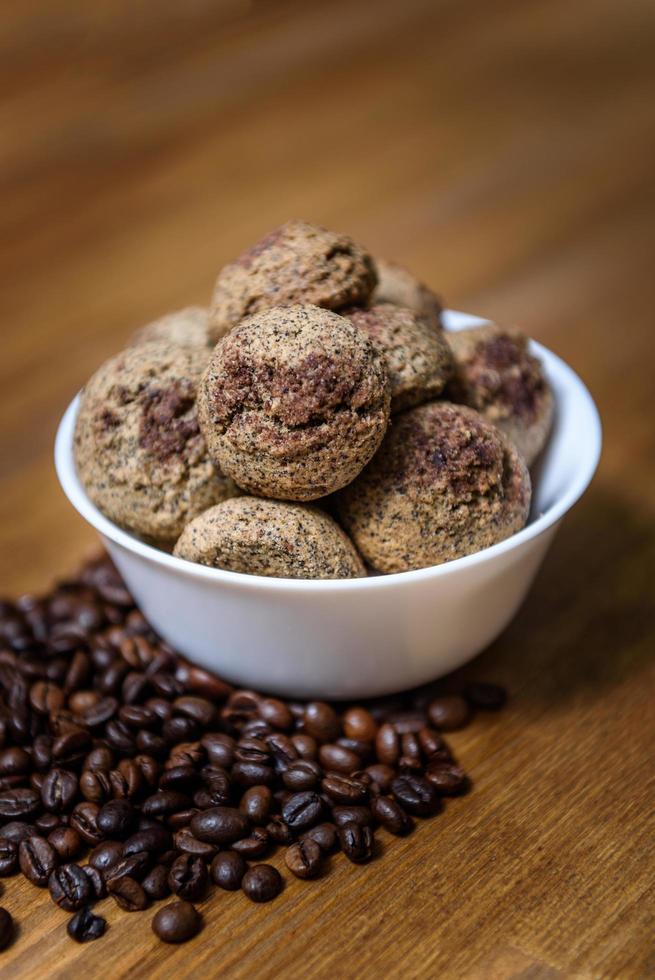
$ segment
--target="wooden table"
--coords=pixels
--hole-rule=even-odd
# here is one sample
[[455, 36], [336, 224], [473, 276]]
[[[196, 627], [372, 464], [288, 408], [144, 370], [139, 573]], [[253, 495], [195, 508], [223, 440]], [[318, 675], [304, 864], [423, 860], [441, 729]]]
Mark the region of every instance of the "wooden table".
[[147, 319], [187, 303], [206, 301], [218, 266], [287, 216], [303, 216], [349, 232], [377, 253], [403, 261], [443, 293], [451, 305], [520, 324], [567, 359], [589, 384], [603, 414], [606, 442], [600, 473], [586, 498], [569, 517], [521, 614], [499, 642], [471, 667], [471, 674], [508, 684], [512, 704], [502, 716], [483, 718], [452, 741], [475, 780], [475, 790], [405, 842], [384, 838], [384, 858], [361, 870], [338, 856], [319, 885], [292, 881], [271, 907], [253, 907], [236, 895], [216, 894], [203, 906], [208, 926], [193, 944], [175, 950], [156, 943], [146, 916], [107, 913], [112, 928], [101, 942], [79, 948], [65, 937], [63, 915], [25, 881], [5, 880], [1, 900], [20, 921], [20, 936], [1, 959], [2, 978], [132, 976], [327, 977], [645, 977], [655, 975], [655, 766], [655, 621], [655, 488], [653, 314], [655, 302], [654, 73], [655, 8], [646, 0], [471, 0], [280, 2], [123, 3], [25, 0], [0, 16], [2, 289], [0, 587], [9, 593], [38, 590], [76, 566], [95, 540], [58, 491], [51, 463], [52, 433], [68, 400], [97, 365]]

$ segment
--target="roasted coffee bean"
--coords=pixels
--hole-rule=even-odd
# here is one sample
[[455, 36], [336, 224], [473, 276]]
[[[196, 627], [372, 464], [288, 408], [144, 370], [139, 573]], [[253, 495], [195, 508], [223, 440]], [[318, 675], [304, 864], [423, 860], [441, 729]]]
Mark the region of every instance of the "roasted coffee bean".
[[282, 806], [282, 817], [286, 824], [293, 830], [302, 830], [320, 821], [324, 811], [323, 802], [318, 794], [310, 791], [293, 794]]
[[366, 801], [368, 797], [368, 790], [366, 785], [359, 780], [355, 778], [333, 773], [329, 773], [321, 782], [322, 791], [334, 802], [342, 804], [356, 804]]
[[405, 835], [413, 829], [413, 822], [397, 801], [385, 796], [380, 795], [373, 798], [370, 807], [373, 816], [381, 826], [394, 835], [401, 836]]
[[185, 809], [189, 807], [191, 803], [190, 798], [186, 795], [173, 790], [161, 791], [146, 798], [142, 805], [142, 813], [147, 816], [152, 817], [156, 817], [167, 816], [177, 811]]
[[298, 760], [290, 764], [282, 773], [282, 781], [287, 788], [296, 792], [315, 788], [319, 784], [322, 774], [322, 770], [316, 761], [308, 760]]
[[32, 760], [34, 767], [40, 770], [45, 770], [49, 769], [52, 763], [52, 756], [51, 749], [53, 740], [51, 736], [46, 734], [40, 734], [35, 737], [32, 746]]
[[110, 720], [105, 727], [105, 736], [111, 747], [118, 751], [127, 755], [132, 755], [136, 752], [137, 746], [134, 736], [129, 727], [119, 720]]
[[83, 866], [83, 870], [89, 879], [91, 884], [94, 898], [100, 900], [106, 897], [107, 893], [106, 883], [102, 873], [92, 866], [88, 864]]
[[142, 911], [148, 906], [148, 898], [143, 888], [139, 882], [128, 876], [122, 876], [118, 878], [113, 878], [107, 881], [107, 891], [120, 907], [125, 911], [129, 912]]
[[106, 840], [99, 844], [90, 852], [89, 859], [89, 864], [104, 874], [111, 868], [117, 865], [119, 861], [123, 858], [123, 846], [119, 841]]
[[291, 844], [294, 840], [294, 834], [290, 827], [284, 822], [280, 816], [276, 815], [266, 824], [266, 829], [271, 840], [278, 844]]
[[243, 877], [249, 867], [243, 857], [235, 851], [221, 851], [213, 858], [210, 868], [210, 878], [216, 885], [225, 890], [234, 891], [240, 888]]
[[507, 698], [506, 690], [495, 684], [483, 682], [469, 683], [465, 689], [464, 696], [471, 706], [476, 709], [494, 711], [500, 710], [506, 704]]
[[62, 819], [66, 819], [65, 816], [53, 813], [42, 813], [34, 818], [34, 827], [37, 834], [41, 836], [47, 837], [52, 830], [61, 825]]
[[439, 797], [434, 786], [422, 776], [413, 774], [408, 774], [397, 777], [392, 783], [391, 790], [394, 797], [403, 808], [410, 813], [420, 816], [428, 816], [437, 812], [440, 808]]
[[387, 716], [387, 722], [393, 725], [394, 729], [399, 735], [416, 734], [426, 725], [427, 719], [424, 711], [420, 710], [408, 711], [393, 712]]
[[297, 877], [301, 879], [309, 879], [316, 878], [319, 874], [321, 869], [322, 851], [318, 843], [310, 838], [305, 838], [290, 846], [285, 853], [285, 863], [288, 869]]
[[157, 901], [164, 899], [170, 895], [170, 887], [168, 883], [168, 867], [162, 864], [156, 864], [150, 871], [141, 882], [142, 887], [148, 898]]
[[59, 686], [48, 681], [42, 680], [36, 682], [31, 686], [29, 698], [32, 709], [38, 714], [46, 716], [63, 708], [65, 701], [65, 693]]
[[67, 862], [79, 855], [83, 847], [83, 843], [79, 834], [71, 827], [60, 825], [52, 830], [49, 834], [47, 839], [57, 853], [59, 860]]
[[200, 930], [202, 926], [202, 917], [192, 904], [186, 901], [175, 901], [158, 910], [152, 921], [152, 929], [156, 936], [161, 940], [168, 943], [179, 943], [187, 941], [194, 937]]
[[322, 743], [331, 742], [338, 738], [341, 733], [341, 726], [337, 714], [331, 706], [323, 702], [310, 702], [305, 708], [303, 718], [305, 731]]
[[0, 877], [7, 877], [16, 873], [18, 869], [18, 844], [13, 840], [5, 838], [0, 838]]
[[346, 857], [353, 863], [365, 863], [372, 857], [373, 845], [373, 834], [370, 826], [362, 826], [352, 822], [346, 824], [338, 829], [340, 845]]
[[241, 885], [243, 892], [251, 901], [259, 903], [267, 902], [275, 898], [282, 891], [283, 881], [279, 873], [273, 866], [266, 864], [257, 864], [252, 867], [244, 874]]
[[186, 809], [170, 815], [166, 819], [166, 825], [173, 832], [183, 829], [188, 828], [189, 825], [193, 817], [198, 813], [200, 808], [196, 807], [190, 807]]
[[103, 835], [97, 824], [97, 818], [100, 808], [97, 804], [90, 802], [76, 804], [70, 816], [70, 826], [78, 832], [84, 841], [93, 846], [99, 843], [102, 839]]
[[258, 708], [259, 716], [275, 728], [285, 731], [291, 728], [293, 724], [293, 717], [289, 709], [286, 704], [278, 699], [272, 698], [263, 698], [260, 702]]
[[18, 849], [19, 867], [24, 876], [33, 884], [39, 887], [46, 887], [50, 876], [58, 864], [57, 853], [50, 843], [41, 837], [35, 836], [21, 842]]
[[123, 847], [123, 856], [128, 857], [135, 853], [144, 852], [151, 854], [162, 853], [172, 847], [172, 834], [162, 825], [157, 822], [154, 826], [137, 831], [127, 838]]
[[216, 807], [196, 814], [191, 821], [190, 828], [194, 836], [201, 840], [212, 844], [221, 845], [230, 844], [248, 834], [249, 826], [248, 820], [239, 810], [228, 807]]
[[253, 829], [250, 835], [232, 843], [232, 849], [238, 852], [246, 859], [258, 859], [265, 856], [270, 846], [270, 839], [268, 833], [264, 828], [258, 827]]
[[234, 689], [224, 681], [202, 669], [183, 662], [176, 665], [175, 677], [186, 691], [205, 697], [213, 702], [226, 700], [232, 693]]
[[83, 765], [83, 770], [102, 770], [109, 771], [114, 763], [114, 754], [108, 746], [104, 745], [98, 745], [91, 750], [85, 758]]
[[[193, 791], [197, 784], [199, 779], [199, 775], [192, 765], [178, 765], [164, 771], [159, 780], [159, 787], [163, 790], [174, 790], [188, 794]], [[224, 778], [229, 782], [225, 773]]]
[[248, 819], [254, 825], [264, 825], [268, 819], [272, 806], [273, 799], [271, 789], [266, 786], [253, 786], [246, 790], [243, 795], [239, 805], [239, 809]]
[[369, 826], [372, 822], [372, 814], [370, 808], [365, 806], [332, 806], [332, 819], [338, 828], [350, 823], [355, 823], [360, 826]]
[[425, 775], [426, 779], [434, 786], [438, 794], [444, 796], [460, 795], [468, 789], [470, 784], [465, 771], [458, 766], [448, 762], [437, 761], [429, 763]]
[[318, 759], [318, 744], [315, 738], [311, 734], [300, 732], [294, 733], [291, 737], [291, 741], [294, 748], [300, 758], [314, 761]]
[[29, 837], [34, 836], [34, 827], [30, 824], [26, 822], [18, 820], [12, 820], [4, 825], [0, 830], [0, 839], [7, 839], [13, 841], [18, 845], [21, 841]]
[[424, 727], [418, 732], [417, 737], [422, 751], [427, 758], [438, 752], [449, 751], [444, 739], [435, 730], [428, 727]]
[[206, 861], [210, 861], [217, 852], [217, 846], [197, 839], [187, 827], [177, 831], [174, 835], [174, 845], [177, 850], [186, 854], [199, 857]]
[[231, 736], [221, 733], [211, 733], [203, 736], [201, 740], [201, 744], [206, 752], [208, 758], [212, 765], [227, 767], [231, 766], [234, 760], [234, 755], [236, 748], [236, 742]]
[[70, 807], [78, 791], [78, 779], [75, 774], [65, 769], [53, 768], [45, 777], [41, 787], [41, 797], [44, 808], [53, 813], [61, 813]]
[[88, 731], [75, 727], [62, 734], [53, 741], [51, 749], [53, 760], [62, 766], [74, 764], [84, 757], [91, 745], [91, 738]]
[[172, 892], [182, 898], [189, 901], [198, 901], [203, 898], [207, 888], [208, 880], [207, 866], [202, 858], [188, 854], [181, 854], [172, 864], [169, 871], [168, 882]]
[[202, 730], [200, 725], [197, 721], [190, 717], [184, 716], [175, 716], [164, 722], [162, 728], [162, 734], [164, 738], [170, 745], [184, 741], [192, 741], [200, 736]]
[[345, 712], [342, 721], [344, 733], [346, 737], [363, 742], [373, 742], [376, 736], [378, 727], [373, 717], [366, 709], [359, 707], [354, 707]]
[[375, 743], [377, 756], [380, 763], [390, 766], [396, 765], [400, 757], [401, 751], [400, 737], [393, 725], [388, 722], [380, 726], [377, 734]]
[[91, 900], [93, 890], [89, 879], [80, 866], [74, 863], [68, 863], [60, 866], [53, 871], [49, 879], [48, 886], [52, 900], [61, 908], [67, 911], [77, 911]]
[[138, 852], [127, 857], [123, 857], [103, 871], [104, 876], [107, 883], [125, 877], [129, 877], [139, 881], [144, 876], [148, 867], [151, 862], [151, 856], [145, 852]]
[[84, 799], [95, 804], [101, 804], [111, 798], [113, 792], [109, 774], [106, 770], [100, 769], [87, 769], [81, 775], [79, 781], [79, 790]]
[[41, 805], [41, 798], [39, 793], [30, 788], [14, 788], [0, 791], [0, 819], [7, 821], [19, 820], [34, 815], [39, 809]]
[[158, 758], [163, 758], [166, 754], [168, 750], [168, 742], [161, 736], [149, 730], [142, 730], [137, 733], [136, 740], [136, 746], [140, 753], [147, 753]]
[[392, 782], [396, 775], [395, 770], [390, 766], [381, 763], [377, 763], [367, 767], [365, 772], [371, 781], [371, 789], [376, 789], [378, 793], [386, 793], [390, 792]]
[[324, 854], [332, 853], [338, 846], [338, 838], [336, 826], [332, 823], [324, 822], [313, 827], [303, 833], [300, 839], [303, 840], [311, 839], [317, 843]]
[[8, 910], [3, 907], [0, 907], [0, 951], [8, 947], [12, 940], [14, 935], [14, 925], [12, 917]]
[[12, 747], [0, 751], [0, 776], [19, 775], [28, 774], [32, 767], [32, 759], [29, 753], [23, 747]]
[[194, 720], [204, 729], [210, 728], [217, 719], [217, 713], [215, 708], [211, 701], [199, 696], [184, 695], [177, 698], [173, 701], [173, 709], [175, 713], [184, 715]]
[[128, 800], [117, 799], [108, 802], [102, 806], [97, 815], [97, 827], [105, 835], [114, 839], [123, 839], [128, 836], [136, 823], [137, 812]]
[[459, 696], [438, 697], [428, 705], [428, 712], [431, 724], [440, 731], [451, 731], [464, 727], [470, 719], [470, 710], [469, 705], [465, 699]]
[[67, 927], [68, 935], [77, 942], [82, 943], [94, 940], [100, 938], [104, 934], [107, 924], [105, 919], [92, 913], [91, 909], [87, 905], [70, 918]]
[[147, 708], [137, 705], [129, 704], [123, 706], [119, 709], [118, 716], [119, 720], [130, 728], [137, 730], [144, 728], [156, 728], [159, 724], [159, 718], [154, 712]]
[[274, 771], [272, 766], [261, 762], [247, 761], [236, 761], [233, 766], [231, 772], [232, 779], [239, 785], [248, 787], [262, 784], [265, 785], [272, 784], [274, 780]]
[[165, 769], [176, 767], [182, 765], [189, 765], [193, 767], [198, 767], [206, 762], [206, 754], [201, 742], [197, 741], [191, 741], [179, 742], [171, 747], [169, 757], [165, 764]]
[[[121, 798], [133, 799], [139, 796], [144, 786], [144, 777], [141, 765], [133, 759], [128, 758], [119, 760], [116, 770], [110, 771], [110, 780], [113, 792], [116, 797]], [[121, 780], [115, 775], [116, 772], [120, 774]]]

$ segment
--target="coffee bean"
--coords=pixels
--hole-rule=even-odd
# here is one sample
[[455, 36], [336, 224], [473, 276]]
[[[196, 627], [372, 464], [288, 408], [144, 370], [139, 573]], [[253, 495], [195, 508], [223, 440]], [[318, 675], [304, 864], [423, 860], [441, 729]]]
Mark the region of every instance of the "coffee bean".
[[464, 693], [467, 700], [474, 709], [494, 711], [500, 710], [506, 704], [507, 698], [506, 691], [501, 687], [494, 684], [482, 682], [468, 684]]
[[231, 848], [248, 860], [261, 858], [266, 854], [270, 846], [270, 841], [268, 833], [265, 829], [255, 827], [249, 836], [243, 838], [233, 843]]
[[38, 835], [47, 837], [56, 827], [61, 826], [61, 822], [62, 816], [54, 813], [42, 813], [34, 818], [34, 826]]
[[444, 739], [433, 729], [425, 727], [418, 732], [417, 737], [421, 748], [424, 754], [428, 758], [438, 752], [449, 751]]
[[[185, 765], [177, 765], [165, 770], [162, 774], [159, 780], [159, 787], [163, 790], [173, 790], [187, 794], [193, 791], [197, 784], [200, 776], [192, 765], [187, 764]], [[224, 773], [225, 779], [227, 779], [227, 774]]]
[[337, 744], [325, 744], [320, 747], [319, 752], [319, 759], [322, 766], [327, 770], [333, 771], [347, 775], [360, 768], [362, 763], [359, 755], [349, 749]]
[[106, 840], [96, 846], [91, 852], [89, 856], [89, 864], [104, 874], [106, 872], [117, 864], [123, 858], [123, 848], [122, 844], [116, 841]]
[[380, 726], [377, 734], [375, 743], [377, 755], [380, 763], [390, 766], [394, 766], [397, 762], [401, 753], [400, 737], [394, 726], [389, 723], [386, 723]]
[[138, 852], [157, 853], [161, 853], [169, 849], [172, 844], [172, 834], [164, 827], [158, 823], [153, 826], [143, 830], [139, 830], [126, 839], [123, 849], [123, 854], [126, 858]]
[[332, 823], [324, 822], [313, 827], [303, 833], [300, 839], [303, 840], [311, 839], [317, 843], [324, 854], [332, 853], [338, 846], [338, 838], [336, 826]]
[[357, 804], [365, 801], [368, 797], [368, 790], [366, 785], [360, 780], [338, 774], [329, 773], [321, 782], [321, 787], [324, 793], [332, 800], [337, 803], [348, 804]]
[[99, 870], [88, 864], [83, 866], [83, 871], [87, 876], [91, 884], [94, 899], [100, 900], [106, 897], [107, 893], [107, 889], [105, 880], [102, 874]]
[[221, 851], [213, 858], [210, 868], [210, 875], [213, 882], [222, 889], [230, 891], [239, 890], [244, 875], [248, 867], [243, 857], [235, 851]]
[[235, 740], [228, 735], [220, 733], [212, 733], [204, 736], [201, 740], [201, 744], [206, 752], [209, 760], [213, 765], [229, 767], [233, 763], [236, 746]]
[[318, 744], [316, 740], [312, 735], [305, 733], [295, 733], [291, 738], [291, 742], [299, 758], [316, 761], [318, 757]]
[[180, 810], [188, 808], [191, 803], [190, 799], [187, 795], [171, 790], [165, 790], [152, 795], [146, 798], [142, 805], [142, 813], [147, 816], [154, 817], [167, 816]]
[[82, 774], [79, 781], [79, 791], [86, 801], [98, 804], [102, 804], [112, 796], [112, 786], [110, 780], [108, 771], [100, 768], [85, 770]]
[[207, 869], [204, 860], [199, 857], [186, 854], [182, 854], [172, 863], [168, 877], [168, 883], [172, 892], [189, 901], [198, 901], [203, 898], [207, 887], [208, 879]]
[[5, 839], [13, 841], [18, 845], [21, 841], [29, 837], [34, 836], [34, 827], [30, 824], [26, 822], [18, 820], [12, 820], [4, 825], [0, 830], [0, 839]]
[[162, 864], [156, 864], [150, 871], [141, 882], [142, 887], [147, 896], [153, 900], [162, 900], [170, 895], [170, 887], [168, 883], [168, 878], [169, 868]]
[[373, 742], [376, 736], [378, 727], [370, 712], [363, 708], [359, 707], [354, 707], [346, 711], [342, 719], [344, 734], [349, 738], [365, 742]]
[[293, 717], [288, 707], [280, 700], [273, 698], [264, 698], [259, 702], [258, 710], [260, 718], [272, 725], [275, 728], [285, 731], [291, 728], [293, 724]]
[[239, 810], [228, 807], [216, 807], [196, 814], [191, 821], [190, 828], [194, 836], [201, 840], [212, 844], [221, 845], [230, 844], [247, 835], [249, 828], [248, 820]]
[[144, 876], [147, 868], [151, 862], [151, 858], [149, 854], [145, 852], [138, 852], [127, 857], [123, 857], [103, 871], [104, 876], [107, 883], [117, 880], [123, 877], [128, 877], [138, 880]]
[[322, 850], [317, 842], [310, 838], [306, 838], [288, 847], [285, 856], [285, 862], [288, 869], [297, 877], [303, 879], [309, 879], [317, 877], [321, 869]]
[[5, 821], [13, 821], [34, 815], [39, 809], [41, 805], [40, 794], [33, 789], [27, 788], [15, 788], [0, 791], [0, 818]]
[[18, 844], [13, 840], [6, 838], [0, 838], [0, 877], [7, 877], [16, 873], [18, 869]]
[[370, 808], [363, 806], [332, 806], [332, 819], [338, 828], [350, 823], [355, 823], [360, 826], [369, 826], [372, 822], [372, 814]]
[[246, 790], [243, 795], [239, 805], [239, 809], [253, 825], [262, 825], [266, 823], [272, 806], [272, 793], [269, 787], [265, 786], [253, 786]]
[[12, 917], [8, 910], [3, 907], [0, 907], [0, 951], [5, 949], [12, 941], [14, 934], [14, 925]]
[[120, 907], [124, 910], [128, 912], [142, 911], [148, 906], [148, 898], [143, 888], [139, 882], [128, 876], [122, 876], [117, 878], [113, 878], [107, 881], [107, 891]]
[[324, 809], [321, 797], [315, 792], [307, 791], [293, 794], [284, 804], [282, 808], [282, 817], [286, 824], [293, 830], [302, 830], [320, 821]]
[[413, 827], [413, 822], [397, 801], [381, 795], [373, 798], [370, 806], [373, 817], [389, 832], [395, 835], [402, 836], [410, 832]]
[[272, 817], [266, 826], [267, 831], [271, 840], [278, 844], [289, 844], [293, 842], [294, 838], [294, 834], [290, 827], [283, 821], [281, 817], [276, 815]]
[[182, 714], [195, 721], [203, 728], [207, 728], [211, 727], [215, 720], [217, 715], [214, 705], [207, 699], [197, 696], [184, 695], [175, 699], [173, 703], [173, 711], [179, 714]]
[[99, 843], [102, 839], [103, 833], [98, 827], [97, 822], [97, 818], [100, 808], [97, 804], [90, 802], [76, 804], [70, 816], [70, 826], [77, 831], [84, 841], [93, 846]]
[[39, 887], [46, 887], [50, 876], [58, 863], [57, 854], [52, 845], [40, 837], [30, 837], [20, 843], [18, 850], [19, 866], [22, 873], [31, 883]]
[[78, 856], [82, 849], [83, 845], [82, 839], [79, 835], [73, 828], [66, 826], [59, 826], [52, 830], [48, 836], [48, 841], [56, 851], [59, 859], [65, 861], [69, 861]]
[[435, 699], [428, 705], [428, 712], [431, 723], [435, 728], [441, 731], [450, 731], [464, 727], [470, 719], [470, 710], [467, 701], [459, 696], [449, 696]]
[[282, 781], [287, 788], [296, 792], [315, 788], [319, 784], [322, 774], [322, 770], [318, 763], [312, 760], [298, 760], [291, 763], [282, 773]]
[[178, 943], [187, 941], [195, 936], [200, 930], [202, 926], [202, 917], [191, 903], [184, 901], [175, 901], [159, 909], [153, 918], [152, 923], [153, 932], [161, 940], [168, 943]]
[[467, 790], [470, 784], [465, 771], [458, 766], [447, 762], [436, 761], [433, 763], [429, 763], [426, 772], [426, 778], [435, 788], [438, 794], [444, 796], [459, 795]]
[[421, 816], [428, 816], [437, 812], [440, 808], [439, 798], [434, 786], [422, 776], [411, 774], [400, 776], [393, 780], [391, 788], [393, 796], [402, 807], [410, 813]]
[[267, 902], [275, 898], [282, 890], [283, 882], [279, 873], [273, 866], [266, 864], [259, 864], [253, 866], [244, 874], [241, 885], [244, 894], [252, 901], [258, 903]]
[[99, 938], [104, 934], [107, 925], [106, 921], [103, 917], [94, 915], [87, 905], [69, 919], [67, 928], [68, 935], [77, 942], [82, 943], [94, 940]]
[[23, 747], [12, 747], [0, 751], [0, 776], [19, 775], [23, 775], [29, 772], [32, 767], [32, 759], [29, 753]]
[[209, 861], [217, 852], [217, 846], [197, 839], [191, 832], [189, 828], [185, 827], [174, 834], [174, 845], [177, 850], [183, 853], [202, 858], [205, 861]]
[[340, 736], [341, 727], [337, 714], [331, 706], [323, 702], [312, 702], [306, 705], [303, 718], [305, 731], [320, 742], [331, 742]]
[[373, 841], [373, 834], [370, 827], [350, 822], [338, 828], [339, 841], [345, 855], [352, 863], [365, 863], [372, 857]]
[[131, 803], [126, 800], [119, 799], [109, 801], [101, 807], [97, 815], [97, 827], [105, 835], [115, 839], [122, 839], [128, 836], [136, 821], [136, 812]]
[[390, 792], [392, 782], [396, 775], [396, 771], [390, 766], [381, 763], [377, 763], [367, 767], [365, 772], [371, 781], [370, 788], [380, 793], [386, 793]]
[[48, 884], [49, 889], [52, 900], [61, 908], [67, 911], [77, 911], [92, 899], [92, 886], [87, 876], [79, 865], [71, 862], [60, 866], [51, 873]]

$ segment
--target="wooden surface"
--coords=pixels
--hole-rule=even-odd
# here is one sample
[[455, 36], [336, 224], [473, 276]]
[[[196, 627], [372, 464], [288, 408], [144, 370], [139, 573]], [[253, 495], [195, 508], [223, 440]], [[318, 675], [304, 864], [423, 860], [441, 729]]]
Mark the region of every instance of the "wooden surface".
[[174, 307], [207, 300], [218, 266], [284, 218], [299, 215], [352, 233], [375, 251], [406, 263], [443, 293], [450, 305], [518, 323], [572, 363], [597, 397], [605, 427], [605, 453], [594, 487], [567, 520], [523, 611], [501, 640], [471, 667], [471, 674], [507, 683], [513, 700], [503, 716], [482, 719], [453, 741], [476, 789], [406, 841], [384, 839], [384, 858], [361, 870], [338, 856], [320, 884], [292, 882], [273, 907], [256, 907], [226, 892], [205, 903], [207, 926], [195, 943], [175, 950], [155, 943], [146, 916], [107, 913], [112, 926], [103, 941], [78, 948], [64, 935], [65, 916], [27, 882], [5, 880], [1, 900], [21, 922], [20, 937], [1, 961], [2, 977], [85, 976], [376, 977], [655, 977], [655, 841], [654, 696], [655, 456], [653, 413], [655, 7], [646, 0], [471, 0], [284, 2], [39, 2], [4, 7], [0, 19], [1, 337], [0, 587], [4, 593], [40, 589], [75, 566], [94, 539], [57, 489], [51, 463], [52, 436], [62, 409], [93, 369], [141, 323]]

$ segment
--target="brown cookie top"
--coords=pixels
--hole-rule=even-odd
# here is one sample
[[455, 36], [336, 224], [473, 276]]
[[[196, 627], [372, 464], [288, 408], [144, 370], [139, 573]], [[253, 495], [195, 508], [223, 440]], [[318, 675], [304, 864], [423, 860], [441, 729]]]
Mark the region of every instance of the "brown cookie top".
[[250, 574], [297, 579], [332, 579], [365, 576], [365, 569], [352, 543], [332, 518], [314, 507], [242, 496], [216, 505], [194, 519], [184, 530], [174, 549], [175, 556], [211, 567]]
[[383, 351], [386, 357], [391, 385], [391, 410], [393, 414], [438, 397], [442, 392], [452, 373], [453, 362], [451, 350], [441, 328], [436, 328], [428, 318], [408, 308], [388, 303], [378, 303], [366, 308], [348, 310], [345, 315]]
[[135, 334], [132, 340], [133, 345], [154, 341], [162, 341], [186, 347], [196, 347], [205, 348], [209, 352], [213, 346], [209, 333], [209, 312], [205, 307], [191, 306], [186, 308], [170, 313], [141, 327]]
[[197, 384], [207, 361], [205, 349], [152, 341], [123, 351], [105, 363], [91, 379], [84, 389], [76, 423], [75, 456], [78, 473], [90, 497], [104, 514], [121, 526], [156, 541], [175, 541], [187, 521], [201, 511], [236, 492], [234, 485], [219, 472], [210, 460], [199, 426], [196, 411]]
[[482, 549], [515, 533], [526, 523], [530, 501], [530, 478], [522, 458], [499, 430], [472, 409], [445, 402], [432, 402], [397, 416], [376, 456], [359, 478], [337, 495], [336, 504], [339, 517], [365, 559], [379, 572], [394, 572], [435, 565]]
[[479, 327], [447, 334], [455, 361], [454, 375], [447, 389], [453, 400], [473, 407], [502, 428], [513, 440], [530, 463], [543, 446], [551, 424], [553, 409], [552, 395], [539, 360], [529, 353], [527, 337], [519, 331], [490, 323]]
[[389, 383], [384, 356], [349, 320], [316, 306], [294, 306], [268, 310], [246, 320], [217, 344], [199, 389], [199, 420], [211, 454], [241, 487], [259, 495], [291, 499], [314, 499], [344, 485], [358, 473], [375, 452], [387, 426], [389, 410]]
[[442, 307], [439, 297], [405, 268], [380, 258], [373, 259], [378, 282], [371, 297], [370, 303], [390, 303], [408, 308], [427, 319], [435, 326], [440, 326]]
[[346, 236], [300, 221], [290, 221], [275, 230], [220, 271], [213, 294], [210, 321], [211, 335], [215, 341], [228, 332], [245, 317], [273, 307], [304, 303], [332, 310], [367, 302], [376, 281], [372, 261], [366, 251]]

